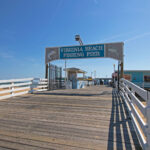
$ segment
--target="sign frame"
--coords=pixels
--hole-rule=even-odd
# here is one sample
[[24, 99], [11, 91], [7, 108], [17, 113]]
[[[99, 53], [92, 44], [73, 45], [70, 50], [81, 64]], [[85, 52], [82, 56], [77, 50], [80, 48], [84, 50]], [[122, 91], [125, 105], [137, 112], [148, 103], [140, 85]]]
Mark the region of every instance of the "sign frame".
[[[124, 56], [123, 52], [124, 48], [124, 43], [122, 42], [114, 42], [112, 43], [98, 43], [94, 44], [78, 45], [63, 46], [59, 47], [49, 47], [45, 48], [45, 64], [47, 64], [52, 61], [56, 60], [73, 59], [86, 59], [95, 58], [93, 59], [98, 58], [110, 58], [115, 59], [119, 61], [123, 62], [123, 58]], [[60, 58], [60, 49], [63, 48], [70, 48], [92, 46], [97, 46], [95, 45], [100, 45], [102, 46], [103, 44], [104, 52], [104, 56], [102, 57], [103, 56], [95, 57], [87, 57], [71, 58]]]

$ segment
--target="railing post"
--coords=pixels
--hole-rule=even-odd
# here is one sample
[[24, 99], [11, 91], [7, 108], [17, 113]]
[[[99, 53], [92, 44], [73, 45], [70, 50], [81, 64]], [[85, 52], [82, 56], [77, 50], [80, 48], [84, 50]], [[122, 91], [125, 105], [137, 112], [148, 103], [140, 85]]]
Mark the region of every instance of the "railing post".
[[147, 143], [146, 150], [149, 150], [150, 148], [150, 92], [147, 91], [147, 105], [146, 109], [147, 113], [146, 112], [147, 124], [147, 136], [146, 134], [147, 139]]
[[30, 86], [30, 93], [33, 94], [34, 88], [34, 79], [32, 79], [31, 82], [32, 82]]
[[11, 87], [12, 85], [11, 90], [11, 95], [14, 96], [14, 82], [11, 82]]

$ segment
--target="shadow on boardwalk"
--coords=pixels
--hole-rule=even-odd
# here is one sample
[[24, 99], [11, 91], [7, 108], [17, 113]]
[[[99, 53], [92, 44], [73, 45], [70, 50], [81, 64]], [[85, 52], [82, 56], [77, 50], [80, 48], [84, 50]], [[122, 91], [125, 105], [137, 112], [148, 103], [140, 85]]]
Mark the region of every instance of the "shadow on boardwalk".
[[130, 150], [134, 149], [139, 150], [141, 150], [141, 148], [136, 134], [133, 127], [131, 120], [127, 111], [127, 109], [124, 101], [117, 93], [113, 88], [112, 95], [112, 106], [110, 122], [108, 136], [108, 141], [107, 150], [124, 150], [122, 149]]
[[[106, 92], [102, 92], [99, 94], [90, 94], [76, 93], [60, 93], [56, 92], [58, 93], [51, 92], [53, 93], [48, 93], [44, 92], [46, 93], [36, 93], [36, 95], [51, 95], [64, 96], [97, 96], [106, 95], [107, 93]], [[108, 94], [109, 94], [109, 93], [108, 92]]]
[[112, 94], [111, 91], [105, 91], [107, 90], [101, 91], [100, 91], [96, 89], [100, 87], [96, 87], [95, 90], [93, 86], [91, 91], [91, 88], [87, 89], [83, 89], [79, 90], [81, 89], [71, 90], [72, 89], [66, 90], [57, 90], [51, 91], [41, 92], [43, 93], [39, 92], [34, 93], [37, 95], [48, 95], [46, 96], [50, 95], [65, 96], [101, 96], [110, 95]]

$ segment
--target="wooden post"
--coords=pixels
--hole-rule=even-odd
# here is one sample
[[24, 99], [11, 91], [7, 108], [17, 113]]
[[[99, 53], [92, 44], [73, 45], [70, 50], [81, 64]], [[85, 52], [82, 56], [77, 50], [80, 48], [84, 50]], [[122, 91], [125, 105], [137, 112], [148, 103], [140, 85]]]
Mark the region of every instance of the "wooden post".
[[147, 141], [146, 150], [149, 150], [150, 148], [150, 92], [147, 91], [147, 105], [146, 110], [147, 114], [146, 112], [147, 124], [147, 133], [146, 138], [147, 136]]

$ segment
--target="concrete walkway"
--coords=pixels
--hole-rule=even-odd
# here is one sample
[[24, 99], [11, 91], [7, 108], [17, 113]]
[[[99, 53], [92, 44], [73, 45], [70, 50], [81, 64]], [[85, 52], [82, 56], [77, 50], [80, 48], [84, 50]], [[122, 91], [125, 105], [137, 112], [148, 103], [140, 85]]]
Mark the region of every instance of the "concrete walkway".
[[10, 99], [0, 101], [0, 150], [54, 150], [56, 149], [63, 150], [124, 150], [139, 149], [140, 147], [139, 143], [130, 119], [126, 110], [125, 105], [121, 98], [117, 95], [117, 92], [110, 87], [100, 86], [96, 86], [78, 90], [64, 90], [50, 91], [33, 94], [30, 94], [18, 97], [14, 97]]

